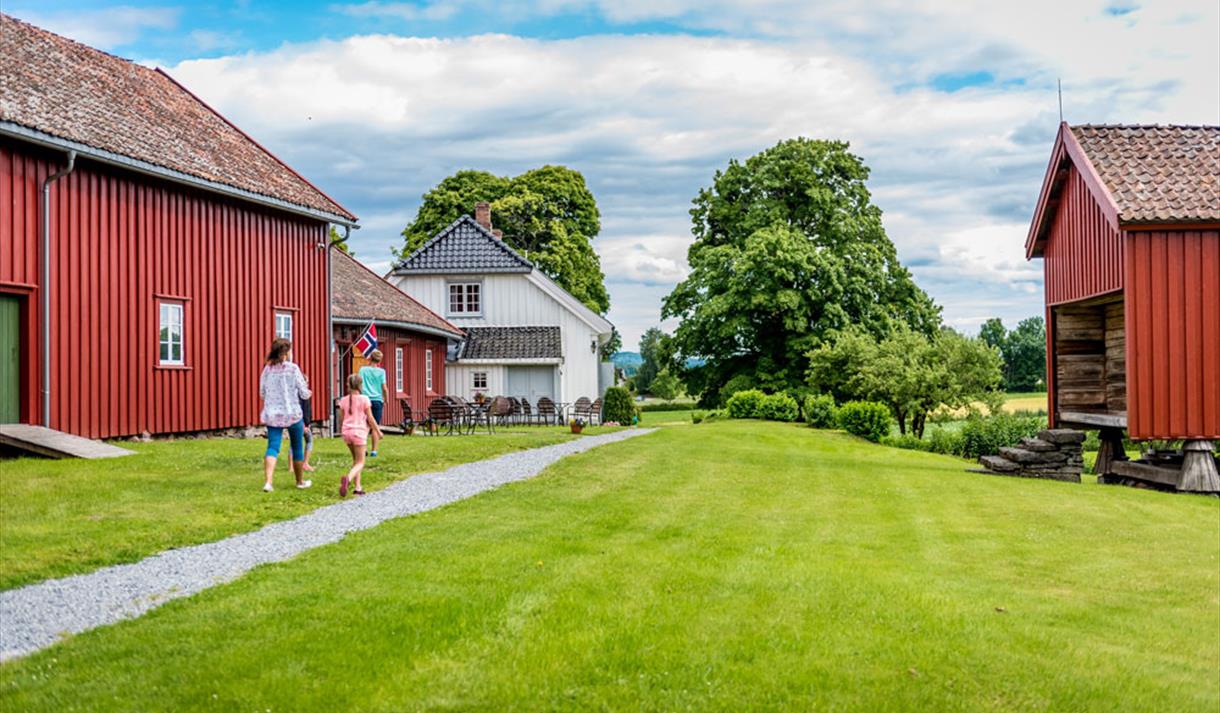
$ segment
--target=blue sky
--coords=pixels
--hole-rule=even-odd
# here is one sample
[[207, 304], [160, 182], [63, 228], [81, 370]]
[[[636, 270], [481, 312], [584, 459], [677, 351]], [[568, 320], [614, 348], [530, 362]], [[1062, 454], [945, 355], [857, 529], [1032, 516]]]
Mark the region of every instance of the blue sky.
[[897, 1], [711, 0], [437, 0], [433, 2], [145, 2], [113, 3], [7, 0], [4, 11], [121, 56], [164, 68], [363, 218], [353, 243], [360, 259], [383, 270], [423, 192], [454, 170], [477, 167], [509, 176], [545, 163], [563, 163], [584, 173], [603, 211], [603, 231], [595, 243], [607, 275], [614, 320], [631, 348], [643, 330], [659, 321], [660, 300], [686, 272], [690, 200], [730, 158], [742, 158], [795, 135], [845, 139], [873, 170], [870, 185], [900, 255], [954, 326], [971, 332], [990, 315], [1014, 321], [1041, 312], [1040, 266], [1023, 259], [1022, 243], [1057, 124], [1056, 80], [1063, 80], [1065, 119], [1075, 123], [1219, 123], [1220, 115], [1220, 2], [1193, 0], [1030, 0], [1020, 3], [967, 3], [950, 0]]

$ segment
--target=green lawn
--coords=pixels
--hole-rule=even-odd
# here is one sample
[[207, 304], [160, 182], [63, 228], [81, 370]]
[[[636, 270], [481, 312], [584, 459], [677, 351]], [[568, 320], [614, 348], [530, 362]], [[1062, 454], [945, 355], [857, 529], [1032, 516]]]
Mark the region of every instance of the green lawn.
[[[339, 439], [316, 439], [314, 488], [302, 491], [293, 488], [293, 477], [282, 458], [274, 493], [262, 494], [262, 459], [266, 440], [216, 439], [124, 444], [140, 454], [106, 461], [23, 459], [0, 461], [0, 590], [47, 578], [88, 571], [104, 565], [134, 561], [172, 547], [210, 541], [295, 516], [337, 500], [338, 481], [351, 465], [347, 449]], [[364, 474], [365, 490], [375, 490], [410, 474], [431, 471], [516, 450], [556, 443], [571, 437], [561, 428], [518, 428], [501, 437], [387, 437], [377, 459], [370, 459]]]
[[78, 636], [29, 658], [0, 666], [0, 710], [589, 710], [1084, 710], [1217, 711], [1220, 694], [1220, 501], [1201, 497], [970, 474], [958, 459], [868, 445], [849, 437], [776, 422], [720, 422], [677, 427], [566, 459], [543, 475], [422, 515], [390, 522], [127, 622]]
[[640, 420], [639, 425], [646, 427], [651, 427], [665, 425], [692, 425], [691, 415], [694, 409], [688, 410], [662, 411], [648, 411], [640, 413]]

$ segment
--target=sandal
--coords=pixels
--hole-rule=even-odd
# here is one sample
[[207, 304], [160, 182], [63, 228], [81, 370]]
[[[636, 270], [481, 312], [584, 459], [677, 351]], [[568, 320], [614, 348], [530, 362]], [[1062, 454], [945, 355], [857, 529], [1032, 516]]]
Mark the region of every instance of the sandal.
[[352, 491], [354, 495], [358, 496], [362, 496], [366, 494], [364, 490], [362, 489], [356, 489]]
[[341, 498], [345, 498], [348, 492], [349, 479], [347, 475], [344, 475], [341, 479], [339, 489], [339, 493]]

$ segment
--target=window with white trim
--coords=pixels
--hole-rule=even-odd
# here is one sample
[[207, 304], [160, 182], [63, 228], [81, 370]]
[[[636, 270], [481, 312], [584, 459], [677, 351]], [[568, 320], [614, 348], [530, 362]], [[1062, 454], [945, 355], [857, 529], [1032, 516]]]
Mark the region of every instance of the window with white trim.
[[472, 388], [475, 390], [486, 390], [488, 387], [488, 372], [472, 372]]
[[400, 393], [405, 391], [404, 384], [404, 349], [398, 346], [395, 350], [395, 375], [396, 391]]
[[284, 311], [276, 311], [274, 315], [274, 327], [275, 337], [292, 341], [293, 337], [293, 313]]
[[171, 301], [160, 301], [159, 309], [158, 364], [179, 366], [184, 365], [184, 338], [183, 334], [184, 318], [184, 303]]
[[430, 392], [433, 391], [433, 353], [431, 349], [425, 350], [425, 382], [426, 390]]
[[479, 316], [482, 312], [481, 289], [482, 285], [480, 282], [450, 282], [448, 286], [448, 314], [452, 316]]

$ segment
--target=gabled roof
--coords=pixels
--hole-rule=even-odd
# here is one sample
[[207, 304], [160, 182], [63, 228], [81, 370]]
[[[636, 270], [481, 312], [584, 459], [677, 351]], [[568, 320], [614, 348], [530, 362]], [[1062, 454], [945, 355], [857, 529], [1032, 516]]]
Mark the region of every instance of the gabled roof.
[[467, 337], [458, 356], [458, 360], [499, 360], [560, 359], [562, 355], [560, 326], [520, 326], [518, 327], [470, 327], [466, 329]]
[[1161, 126], [1095, 125], [1068, 126], [1065, 122], [1060, 127], [1026, 243], [1027, 257], [1039, 256], [1058, 203], [1058, 197], [1071, 165], [1075, 166], [1106, 217], [1116, 229], [1158, 225], [1207, 225], [1220, 223], [1220, 126]]
[[464, 335], [464, 331], [441, 317], [377, 275], [354, 258], [336, 248], [331, 250], [332, 288], [332, 316], [338, 320], [362, 322], [375, 321], [411, 328], [418, 328], [422, 331], [460, 338]]
[[527, 273], [533, 270], [533, 264], [469, 215], [463, 215], [433, 237], [399, 263], [394, 269], [392, 274], [462, 274], [485, 273]]
[[297, 206], [349, 224], [355, 217], [161, 70], [150, 69], [0, 14], [0, 132], [55, 147], [81, 149], [82, 156], [136, 169], [162, 168], [169, 179], [195, 179], [202, 188], [251, 198], [266, 197], [271, 205]]

